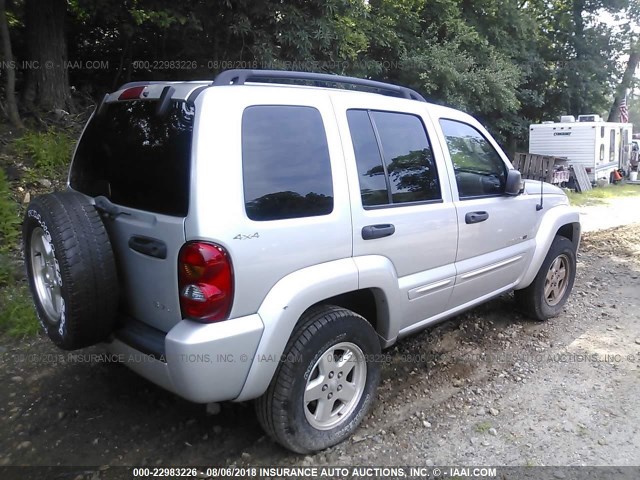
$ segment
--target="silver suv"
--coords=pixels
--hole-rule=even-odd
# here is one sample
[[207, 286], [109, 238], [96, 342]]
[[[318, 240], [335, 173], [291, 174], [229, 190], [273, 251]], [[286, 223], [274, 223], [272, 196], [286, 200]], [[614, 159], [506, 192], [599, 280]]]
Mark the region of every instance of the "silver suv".
[[76, 349], [101, 342], [143, 377], [195, 403], [255, 400], [258, 421], [275, 441], [296, 452], [316, 451], [343, 441], [357, 428], [374, 400], [381, 369], [379, 352], [399, 339], [510, 290], [530, 316], [541, 321], [560, 313], [573, 285], [580, 234], [579, 216], [560, 189], [534, 181], [523, 182], [496, 142], [477, 120], [462, 112], [425, 102], [418, 93], [403, 87], [355, 78], [295, 72], [236, 70], [222, 73], [212, 82], [133, 82], [106, 96], [89, 121], [75, 151], [69, 177], [69, 191], [37, 197], [28, 207], [23, 232], [29, 281], [42, 325], [51, 339], [63, 349]]

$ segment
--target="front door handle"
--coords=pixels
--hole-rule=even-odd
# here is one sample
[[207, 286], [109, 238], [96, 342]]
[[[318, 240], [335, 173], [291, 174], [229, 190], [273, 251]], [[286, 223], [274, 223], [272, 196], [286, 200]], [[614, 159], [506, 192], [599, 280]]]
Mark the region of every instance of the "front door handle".
[[470, 224], [479, 223], [485, 221], [489, 218], [489, 216], [488, 212], [484, 211], [478, 211], [474, 212], [470, 212], [465, 215], [465, 220], [466, 224]]
[[366, 226], [362, 228], [362, 237], [364, 240], [368, 240], [381, 238], [393, 235], [395, 232], [395, 226], [392, 224], [380, 224], [376, 225], [372, 225]]

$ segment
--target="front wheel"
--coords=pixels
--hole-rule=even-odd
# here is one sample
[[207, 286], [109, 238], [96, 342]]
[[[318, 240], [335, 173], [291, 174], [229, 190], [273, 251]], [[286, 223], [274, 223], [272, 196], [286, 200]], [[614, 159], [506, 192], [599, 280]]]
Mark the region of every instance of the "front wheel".
[[295, 452], [304, 453], [325, 449], [344, 440], [358, 427], [372, 404], [380, 377], [380, 344], [373, 328], [364, 318], [348, 310], [333, 306], [320, 306], [312, 309], [306, 313], [293, 333], [285, 349], [285, 360], [280, 364], [266, 393], [256, 401], [256, 410], [259, 421], [266, 432], [281, 445]]
[[524, 289], [515, 291], [516, 300], [527, 314], [534, 319], [543, 321], [560, 314], [571, 292], [575, 280], [576, 270], [576, 256], [574, 244], [567, 237], [556, 236], [541, 266], [539, 271], [531, 285]]

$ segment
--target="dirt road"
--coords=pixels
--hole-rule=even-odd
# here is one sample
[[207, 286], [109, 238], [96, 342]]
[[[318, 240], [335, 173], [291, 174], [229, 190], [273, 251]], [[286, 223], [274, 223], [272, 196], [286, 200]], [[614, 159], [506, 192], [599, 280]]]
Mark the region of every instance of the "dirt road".
[[611, 228], [618, 226], [636, 223], [640, 223], [640, 197], [615, 197], [606, 200], [605, 204], [580, 207], [582, 226], [584, 232], [589, 232]]
[[404, 341], [388, 352], [379, 397], [372, 413], [353, 438], [327, 451], [305, 457], [290, 454], [265, 437], [257, 424], [251, 404], [222, 404], [222, 414], [208, 415], [204, 406], [188, 403], [133, 374], [122, 365], [83, 360], [95, 349], [88, 349], [76, 358], [58, 350], [43, 337], [21, 342], [2, 337], [0, 345], [0, 465], [382, 465], [393, 464], [432, 465], [637, 465], [640, 440], [640, 411], [637, 407], [640, 390], [640, 224], [605, 231], [586, 234], [579, 257], [578, 276], [572, 297], [562, 315], [546, 323], [531, 322], [515, 311], [512, 297], [508, 295]]

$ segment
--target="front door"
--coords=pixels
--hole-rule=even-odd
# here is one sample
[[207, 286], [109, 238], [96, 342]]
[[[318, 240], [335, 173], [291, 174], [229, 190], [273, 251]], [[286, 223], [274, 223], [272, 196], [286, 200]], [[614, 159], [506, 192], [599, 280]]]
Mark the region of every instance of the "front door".
[[456, 308], [493, 295], [512, 286], [524, 270], [534, 246], [534, 232], [543, 212], [535, 210], [540, 197], [524, 195], [515, 197], [505, 196], [506, 177], [509, 164], [492, 142], [488, 133], [479, 125], [466, 118], [440, 118], [439, 122], [445, 143], [448, 147], [449, 167], [453, 169], [455, 180], [454, 200], [459, 228], [459, 235], [456, 259], [456, 281], [450, 307]]

